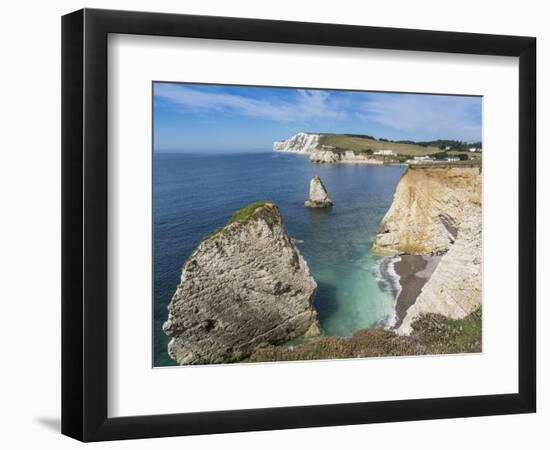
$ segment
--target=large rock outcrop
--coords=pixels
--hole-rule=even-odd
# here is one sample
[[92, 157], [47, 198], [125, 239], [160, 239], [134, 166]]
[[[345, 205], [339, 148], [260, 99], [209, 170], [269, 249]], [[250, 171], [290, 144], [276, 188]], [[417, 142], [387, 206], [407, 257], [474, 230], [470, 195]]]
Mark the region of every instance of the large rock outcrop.
[[359, 153], [357, 154], [349, 150], [342, 152], [338, 152], [330, 150], [323, 150], [321, 146], [321, 149], [313, 151], [309, 153], [309, 160], [314, 163], [358, 163], [379, 165], [384, 164], [383, 160], [374, 157], [365, 153]]
[[402, 177], [397, 187], [393, 202], [381, 224], [373, 246], [375, 253], [386, 255], [414, 254], [427, 255], [443, 255], [430, 278], [423, 287], [414, 304], [410, 307], [397, 331], [401, 334], [409, 334], [412, 330], [412, 323], [423, 314], [436, 313], [456, 320], [471, 314], [481, 303], [482, 276], [481, 271], [482, 231], [481, 189], [482, 183], [481, 166], [472, 165], [439, 165], [410, 167]]
[[310, 153], [318, 148], [319, 144], [320, 134], [302, 133], [297, 134], [286, 140], [280, 141], [275, 141], [273, 145], [274, 151], [282, 152], [299, 153]]
[[333, 203], [326, 189], [319, 176], [314, 176], [310, 183], [309, 199], [305, 201], [304, 206], [311, 208], [325, 208], [333, 206]]
[[341, 162], [341, 154], [332, 151], [322, 150], [316, 150], [309, 153], [309, 160], [314, 163], [336, 163]]
[[436, 164], [429, 166], [409, 167], [398, 183], [392, 204], [381, 223], [373, 247], [376, 253], [389, 256], [403, 254], [444, 254], [457, 239], [459, 229], [466, 216], [465, 212], [470, 210], [470, 206], [481, 208], [481, 166]]
[[279, 152], [308, 154], [311, 162], [318, 163], [353, 163], [376, 164], [383, 164], [384, 160], [367, 153], [356, 153], [351, 150], [336, 149], [334, 146], [322, 144], [322, 134], [307, 133], [301, 132], [286, 140], [279, 141], [275, 141], [273, 145], [273, 150]]
[[431, 277], [423, 287], [415, 302], [407, 311], [403, 321], [397, 331], [401, 334], [409, 334], [413, 331], [412, 323], [419, 318], [421, 314], [432, 313], [440, 314], [450, 319], [461, 319], [472, 313], [482, 302], [482, 272], [481, 268], [482, 248], [481, 208], [467, 205], [464, 212], [464, 219], [458, 231], [457, 239], [442, 258]]
[[168, 307], [169, 316], [162, 329], [172, 338], [167, 348], [169, 354], [179, 365], [235, 362], [244, 359], [261, 346], [280, 343], [302, 335], [311, 336], [320, 334], [320, 328], [316, 312], [312, 304], [317, 285], [309, 271], [307, 264], [288, 234], [277, 206], [268, 202], [258, 202], [235, 213], [230, 223], [204, 240], [183, 266], [181, 281]]

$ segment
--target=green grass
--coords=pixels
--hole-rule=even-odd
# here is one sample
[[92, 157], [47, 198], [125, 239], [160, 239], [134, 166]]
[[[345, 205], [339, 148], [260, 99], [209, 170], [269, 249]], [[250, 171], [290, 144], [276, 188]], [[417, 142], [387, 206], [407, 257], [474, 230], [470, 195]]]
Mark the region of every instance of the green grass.
[[250, 217], [256, 210], [258, 208], [265, 205], [273, 205], [273, 203], [268, 201], [259, 201], [251, 204], [234, 212], [228, 224], [236, 222], [243, 222], [249, 219]]
[[284, 346], [271, 346], [259, 349], [250, 357], [249, 361], [254, 362], [332, 359], [368, 357], [422, 355], [468, 353], [481, 353], [482, 321], [482, 312], [480, 307], [465, 318], [456, 320], [446, 318], [440, 315], [428, 314], [421, 317], [413, 324], [413, 331], [410, 336], [401, 336], [391, 331], [380, 328], [369, 328], [360, 330], [349, 337], [322, 337], [313, 339], [306, 343], [292, 347]]
[[[460, 320], [444, 319], [443, 320], [420, 323], [418, 326], [424, 340], [430, 347], [434, 353], [461, 353], [481, 351], [482, 317], [482, 308], [480, 307], [465, 318]], [[414, 329], [416, 324], [412, 324]]]
[[405, 155], [401, 154], [399, 154], [394, 158], [398, 161], [402, 163], [403, 163], [410, 159], [410, 156]]
[[[236, 222], [246, 222], [258, 208], [267, 205], [274, 205], [274, 203], [269, 201], [259, 201], [251, 204], [234, 212], [229, 221], [225, 226], [217, 228], [202, 239], [201, 242], [205, 241], [216, 235], [226, 227], [226, 226]], [[263, 217], [269, 225], [272, 226], [273, 222], [272, 218], [268, 216]]]
[[365, 153], [369, 150], [375, 151], [384, 149], [393, 150], [394, 154], [409, 157], [414, 156], [429, 155], [435, 153], [441, 152], [440, 148], [436, 146], [423, 146], [419, 145], [393, 142], [379, 140], [364, 136], [350, 135], [324, 134], [320, 138], [319, 145], [329, 145], [335, 147], [334, 152], [341, 153], [350, 150], [356, 154]]

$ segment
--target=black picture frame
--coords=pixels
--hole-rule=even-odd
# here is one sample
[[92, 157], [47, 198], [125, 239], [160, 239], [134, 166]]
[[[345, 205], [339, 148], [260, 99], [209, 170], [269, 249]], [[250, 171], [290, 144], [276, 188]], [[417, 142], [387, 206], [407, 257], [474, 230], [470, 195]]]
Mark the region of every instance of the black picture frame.
[[[62, 17], [62, 433], [83, 441], [92, 441], [342, 425], [536, 412], [536, 39], [531, 37], [462, 33], [234, 18], [84, 9]], [[107, 215], [107, 38], [110, 33], [201, 38], [298, 44], [489, 55], [515, 56], [519, 58], [519, 290], [517, 294], [519, 310], [519, 384], [517, 393], [460, 397], [268, 408], [109, 418], [107, 414], [108, 387], [107, 374], [107, 254], [108, 246]]]

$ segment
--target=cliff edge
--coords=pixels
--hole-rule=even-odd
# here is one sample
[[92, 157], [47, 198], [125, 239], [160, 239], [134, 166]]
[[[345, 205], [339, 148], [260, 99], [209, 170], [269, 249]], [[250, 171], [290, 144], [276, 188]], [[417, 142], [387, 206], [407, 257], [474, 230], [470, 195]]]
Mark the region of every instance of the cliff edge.
[[270, 344], [277, 344], [302, 335], [313, 336], [320, 334], [320, 326], [312, 304], [317, 285], [310, 273], [307, 264], [289, 236], [277, 206], [268, 202], [258, 202], [236, 212], [229, 224], [213, 233], [202, 242], [183, 266], [181, 281], [168, 307], [168, 319], [162, 328], [171, 338], [167, 352], [179, 365], [235, 362], [246, 358], [259, 347]]
[[300, 132], [286, 140], [276, 141], [273, 144], [273, 150], [277, 152], [288, 153], [296, 153], [309, 155], [309, 160], [314, 163], [354, 163], [377, 164], [383, 164], [386, 159], [374, 156], [372, 150], [368, 153], [358, 151], [357, 153], [351, 150], [340, 149], [330, 145], [324, 145], [323, 142], [327, 135]]
[[439, 314], [452, 319], [461, 319], [475, 311], [481, 304], [482, 211], [481, 207], [482, 179], [480, 166], [434, 166], [409, 167], [399, 182], [392, 205], [382, 221], [373, 246], [374, 252], [384, 255], [414, 254], [419, 255], [443, 255], [432, 275], [423, 287], [415, 302], [407, 311], [397, 331], [401, 334], [411, 334], [413, 322], [424, 314]]
[[467, 205], [464, 212], [465, 217], [458, 231], [457, 238], [443, 257], [430, 278], [423, 287], [415, 302], [407, 311], [402, 323], [397, 330], [399, 334], [409, 334], [413, 331], [412, 325], [422, 314], [431, 313], [440, 314], [451, 319], [461, 319], [472, 313], [482, 304], [482, 269], [481, 265], [482, 249], [481, 209]]
[[431, 165], [419, 167], [410, 166], [399, 181], [392, 204], [381, 223], [373, 247], [377, 254], [390, 256], [404, 254], [425, 254], [434, 255], [446, 253], [457, 238], [460, 227], [473, 207], [481, 209], [481, 168], [477, 166], [461, 167]]
[[273, 145], [273, 150], [278, 152], [301, 153], [309, 153], [316, 150], [319, 145], [320, 134], [305, 133], [301, 132], [286, 140], [279, 141], [275, 141]]

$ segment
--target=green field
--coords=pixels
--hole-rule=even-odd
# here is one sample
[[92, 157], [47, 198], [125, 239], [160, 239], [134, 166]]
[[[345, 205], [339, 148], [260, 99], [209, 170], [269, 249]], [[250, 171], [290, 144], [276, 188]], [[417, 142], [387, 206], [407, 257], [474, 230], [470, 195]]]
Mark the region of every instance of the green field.
[[380, 150], [392, 150], [394, 154], [410, 156], [415, 156], [428, 155], [442, 151], [438, 146], [426, 146], [393, 142], [374, 139], [369, 137], [365, 137], [354, 135], [325, 134], [320, 136], [320, 144], [334, 147], [333, 152], [344, 152], [350, 150], [357, 154], [366, 153], [370, 150], [373, 152]]

